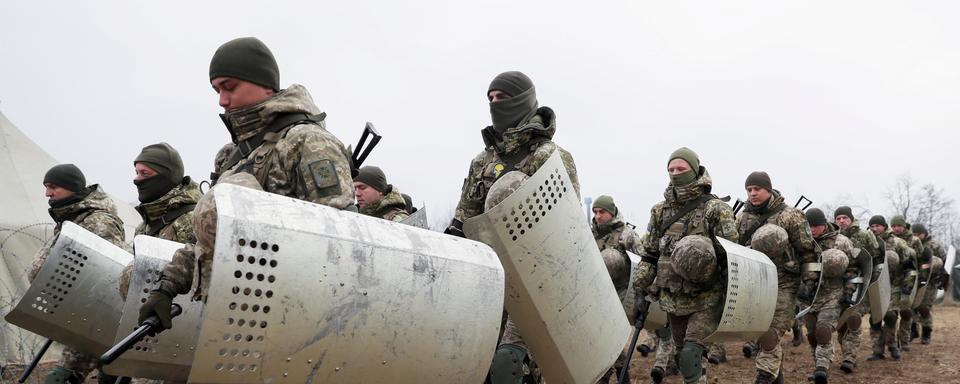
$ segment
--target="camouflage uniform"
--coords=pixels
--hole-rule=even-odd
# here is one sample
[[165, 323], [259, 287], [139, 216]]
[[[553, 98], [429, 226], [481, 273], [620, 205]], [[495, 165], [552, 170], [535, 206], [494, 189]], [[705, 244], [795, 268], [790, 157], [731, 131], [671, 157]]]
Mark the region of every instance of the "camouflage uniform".
[[[703, 350], [706, 346], [703, 340], [717, 329], [722, 311], [721, 304], [725, 294], [725, 284], [716, 265], [708, 266], [702, 270], [703, 281], [694, 281], [682, 276], [679, 271], [686, 269], [683, 264], [696, 261], [689, 251], [716, 254], [716, 236], [736, 242], [738, 238], [733, 212], [729, 205], [709, 194], [712, 188], [712, 181], [706, 169], [700, 166], [696, 180], [688, 185], [676, 187], [671, 183], [664, 192], [665, 200], [656, 204], [652, 209], [642, 249], [642, 262], [638, 265], [633, 284], [637, 292], [651, 291], [658, 297], [660, 306], [667, 314], [675, 346], [683, 345], [682, 350]], [[677, 249], [678, 244], [687, 237], [704, 240], [707, 249]], [[664, 222], [677, 214], [687, 203], [699, 200], [698, 205], [664, 229]], [[698, 377], [701, 382], [706, 382], [706, 375]]]
[[[623, 300], [629, 281], [629, 271], [631, 263], [627, 254], [627, 251], [637, 253], [637, 248], [640, 246], [636, 232], [624, 222], [622, 217], [619, 213], [605, 224], [597, 224], [596, 220], [591, 220], [591, 229], [601, 252], [605, 251], [618, 253], [622, 262], [617, 265], [624, 267], [611, 272], [611, 277], [613, 281], [621, 300]], [[608, 269], [611, 265], [608, 262]]]
[[[193, 242], [193, 208], [202, 196], [198, 184], [188, 179], [184, 183], [172, 189], [163, 196], [151, 202], [143, 203], [136, 208], [144, 221], [136, 228], [135, 235], [146, 235], [181, 243]], [[133, 269], [133, 263], [124, 268], [119, 283], [119, 288], [122, 299], [126, 300]]]
[[[877, 241], [877, 237], [867, 230], [863, 230], [854, 222], [844, 230], [840, 231], [853, 242], [854, 247], [866, 252], [872, 257], [874, 268], [872, 275], [875, 276], [879, 273], [879, 267], [884, 261], [882, 252]], [[862, 332], [859, 321], [852, 322], [848, 320], [847, 324], [841, 324], [838, 332], [838, 336], [841, 340], [840, 346], [843, 357], [843, 361], [855, 365], [857, 361], [857, 351], [859, 350], [861, 343]], [[851, 316], [862, 316], [869, 313], [869, 303], [865, 299], [857, 308], [858, 313]], [[854, 323], [858, 326], [847, 326]], [[863, 277], [867, 278], [865, 272]], [[869, 281], [873, 281], [872, 277]]]
[[383, 196], [373, 207], [360, 208], [359, 212], [362, 214], [383, 219], [385, 220], [399, 222], [410, 216], [406, 209], [406, 202], [395, 186], [390, 191]]
[[[88, 193], [82, 199], [68, 205], [49, 209], [50, 215], [56, 224], [51, 240], [35, 254], [28, 277], [31, 282], [39, 272], [47, 258], [49, 251], [57, 239], [64, 221], [70, 221], [126, 250], [125, 237], [122, 220], [118, 217], [116, 208], [109, 196], [102, 191], [98, 185], [93, 185], [78, 194]], [[86, 377], [98, 366], [98, 356], [94, 356], [69, 346], [64, 346], [61, 357], [57, 365], [71, 371], [78, 376]]]
[[[224, 120], [238, 145], [233, 147], [230, 157], [239, 161], [232, 165], [230, 160], [218, 165], [219, 181], [233, 175], [248, 174], [253, 177], [238, 177], [268, 192], [342, 209], [352, 205], [354, 193], [351, 174], [350, 156], [340, 141], [325, 129], [324, 117], [305, 88], [300, 85], [293, 85], [258, 103], [226, 114]], [[211, 195], [209, 206], [212, 218], [194, 218], [194, 228], [197, 233], [198, 245], [194, 246], [189, 244], [175, 253], [172, 262], [165, 267], [159, 285], [160, 289], [172, 294], [184, 294], [194, 290], [194, 299], [205, 299], [214, 246], [212, 235], [206, 245], [200, 235], [215, 233], [215, 212]], [[301, 120], [269, 132], [273, 121], [292, 115], [313, 116], [317, 122]], [[262, 143], [248, 152], [240, 151], [246, 143], [259, 135], [264, 135]], [[202, 198], [195, 211], [198, 216], [203, 204]], [[199, 266], [196, 279], [194, 266]]]
[[943, 261], [946, 260], [946, 253], [939, 241], [935, 240], [928, 233], [922, 241], [924, 252], [919, 262], [921, 266], [919, 278], [923, 281], [929, 281], [929, 285], [924, 296], [916, 298], [920, 303], [916, 311], [919, 315], [919, 322], [924, 330], [925, 339], [928, 339], [933, 326], [933, 321], [931, 309], [935, 301], [938, 287], [950, 277], [943, 266], [935, 271], [933, 267], [935, 258], [939, 258], [939, 265], [943, 265]]
[[[895, 235], [889, 228], [878, 236], [884, 243], [884, 247], [888, 253], [894, 252], [900, 262], [896, 265], [889, 265], [888, 269], [890, 273], [891, 287], [891, 302], [883, 321], [884, 325], [881, 331], [878, 323], [871, 326], [870, 334], [873, 341], [873, 349], [874, 355], [882, 355], [884, 351], [884, 346], [891, 348], [899, 348], [897, 324], [897, 315], [905, 310], [909, 311], [910, 305], [909, 294], [903, 294], [902, 289], [913, 288], [915, 277], [909, 273], [915, 270], [916, 252], [903, 239]], [[900, 337], [909, 337], [909, 322], [905, 326], [900, 326]]]
[[832, 224], [827, 224], [830, 229], [815, 239], [822, 251], [834, 249], [842, 252], [847, 257], [848, 265], [842, 276], [832, 277], [823, 277], [814, 301], [811, 306], [811, 311], [806, 315], [807, 335], [810, 344], [814, 351], [815, 364], [817, 368], [829, 369], [834, 355], [834, 346], [832, 338], [832, 334], [836, 327], [842, 310], [840, 302], [843, 295], [853, 293], [844, 291], [844, 281], [847, 275], [857, 276], [860, 272], [855, 260], [853, 242], [845, 236]]
[[[756, 360], [756, 369], [769, 373], [774, 377], [778, 376], [782, 364], [783, 352], [779, 339], [785, 332], [791, 329], [794, 322], [797, 295], [801, 282], [800, 263], [814, 263], [820, 260], [805, 215], [800, 210], [786, 206], [783, 197], [777, 192], [772, 192], [770, 199], [764, 206], [755, 207], [748, 203], [746, 208], [737, 219], [737, 227], [741, 235], [740, 244], [750, 246], [753, 238], [746, 238], [747, 234], [766, 224], [773, 225], [782, 228], [786, 233], [789, 246], [777, 251], [758, 249], [766, 254], [777, 267], [778, 277], [778, 294], [777, 303], [770, 331], [775, 332], [775, 340], [769, 341], [776, 344], [771, 348], [762, 344]], [[805, 281], [816, 278], [811, 276], [803, 276]], [[764, 335], [772, 340], [773, 335]], [[766, 220], [760, 220], [767, 214]]]

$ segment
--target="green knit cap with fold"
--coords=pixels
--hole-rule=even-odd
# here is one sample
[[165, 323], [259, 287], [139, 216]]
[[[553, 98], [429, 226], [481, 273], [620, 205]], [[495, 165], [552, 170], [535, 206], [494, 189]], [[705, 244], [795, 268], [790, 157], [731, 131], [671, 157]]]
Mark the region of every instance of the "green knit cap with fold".
[[619, 212], [612, 197], [607, 195], [601, 195], [594, 200], [592, 208], [600, 208], [605, 210], [615, 216]]
[[892, 217], [890, 221], [890, 226], [898, 225], [902, 226], [906, 226], [907, 224], [905, 219], [904, 216], [900, 215], [895, 215], [897, 216]]
[[279, 72], [278, 65], [270, 49], [261, 41], [254, 37], [242, 37], [227, 42], [220, 46], [212, 57], [209, 70], [209, 77], [211, 81], [218, 77], [228, 77], [240, 79], [266, 87], [276, 91], [280, 90]]
[[679, 186], [686, 185], [696, 180], [699, 174], [699, 170], [700, 164], [699, 157], [696, 152], [686, 147], [682, 147], [672, 152], [668, 160], [668, 164], [675, 159], [683, 159], [690, 167], [690, 171], [675, 175], [671, 175], [671, 180], [675, 186]]

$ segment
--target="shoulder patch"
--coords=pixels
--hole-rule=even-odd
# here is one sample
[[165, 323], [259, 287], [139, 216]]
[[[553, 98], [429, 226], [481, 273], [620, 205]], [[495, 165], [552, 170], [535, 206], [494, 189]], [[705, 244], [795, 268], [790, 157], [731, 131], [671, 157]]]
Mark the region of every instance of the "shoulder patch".
[[321, 192], [329, 188], [335, 187], [339, 186], [339, 179], [334, 165], [332, 161], [327, 159], [322, 160], [318, 160], [311, 163], [308, 166], [310, 173], [316, 186]]

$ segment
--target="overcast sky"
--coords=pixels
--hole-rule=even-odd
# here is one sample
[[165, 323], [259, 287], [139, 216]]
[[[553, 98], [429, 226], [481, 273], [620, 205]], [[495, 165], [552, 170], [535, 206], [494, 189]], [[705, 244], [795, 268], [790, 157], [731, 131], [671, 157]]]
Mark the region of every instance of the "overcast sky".
[[585, 197], [611, 193], [632, 222], [644, 226], [650, 206], [662, 199], [668, 154], [681, 145], [695, 149], [714, 178], [716, 194], [743, 196], [743, 179], [753, 170], [768, 170], [775, 185], [793, 201], [802, 193], [819, 203], [833, 202], [846, 193], [867, 201], [876, 212], [890, 213], [880, 195], [896, 175], [907, 172], [921, 182], [936, 182], [956, 198], [960, 185], [953, 161], [960, 132], [960, 3], [954, 1], [732, 2], [628, 1], [606, 2], [513, 1], [171, 2], [109, 1], [87, 2], [8, 1], [0, 5], [0, 111], [58, 161], [77, 163], [92, 181], [124, 200], [136, 202], [132, 161], [143, 146], [164, 140], [180, 150], [190, 176], [207, 180], [214, 154], [229, 138], [207, 75], [210, 56], [221, 43], [239, 36], [257, 36], [270, 46], [279, 62], [282, 84], [303, 83], [327, 116], [328, 128], [346, 144], [355, 144], [365, 121], [372, 121], [385, 137], [367, 163], [382, 166], [392, 184], [428, 206], [434, 223], [454, 207], [470, 161], [483, 147], [479, 131], [490, 122], [485, 90], [490, 80], [501, 71], [522, 70], [536, 82], [540, 103], [555, 109], [558, 121], [557, 142], [574, 154]]

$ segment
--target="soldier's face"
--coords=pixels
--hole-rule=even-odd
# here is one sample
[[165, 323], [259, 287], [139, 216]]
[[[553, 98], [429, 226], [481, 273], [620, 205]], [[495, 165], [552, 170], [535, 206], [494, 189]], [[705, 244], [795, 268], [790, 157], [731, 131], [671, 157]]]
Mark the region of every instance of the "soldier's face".
[[846, 229], [852, 224], [852, 219], [849, 217], [845, 215], [840, 215], [835, 218], [835, 222], [840, 228], [845, 230]]
[[927, 235], [924, 233], [914, 233], [915, 236], [922, 241], [925, 240], [925, 239]]
[[871, 230], [875, 235], [879, 235], [885, 232], [886, 231], [886, 227], [882, 225], [878, 224], [869, 225]]
[[593, 208], [594, 218], [597, 224], [601, 225], [607, 223], [611, 221], [613, 217], [612, 213], [609, 212], [604, 209], [600, 208]]
[[488, 93], [488, 100], [491, 102], [495, 102], [509, 99], [512, 97], [510, 96], [504, 92], [499, 90], [493, 90]]
[[355, 193], [355, 197], [359, 206], [363, 208], [374, 205], [383, 197], [383, 193], [364, 183], [355, 181], [354, 183]]
[[134, 181], [138, 181], [148, 179], [152, 177], [157, 175], [157, 172], [145, 164], [141, 163], [135, 163], [135, 177]]
[[892, 225], [891, 228], [894, 233], [898, 235], [902, 234], [905, 230], [906, 229], [905, 226], [899, 225]]
[[669, 175], [672, 176], [682, 174], [690, 170], [690, 166], [685, 160], [677, 158], [672, 160], [668, 163], [667, 170]]
[[827, 226], [825, 225], [816, 225], [814, 226], [810, 226], [811, 233], [814, 238], [817, 238], [823, 235], [826, 231]]
[[273, 90], [253, 83], [238, 79], [229, 77], [218, 77], [211, 80], [211, 84], [214, 90], [219, 96], [219, 105], [228, 111], [246, 107], [257, 103], [273, 95]]
[[746, 187], [746, 191], [748, 196], [748, 200], [753, 206], [758, 206], [767, 201], [770, 197], [770, 192], [766, 189], [762, 187], [756, 186], [751, 185]]
[[58, 201], [73, 196], [74, 192], [51, 183], [44, 183], [45, 192], [45, 196], [51, 201]]

